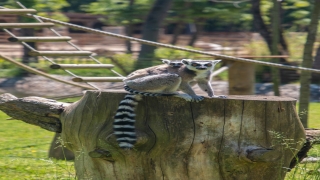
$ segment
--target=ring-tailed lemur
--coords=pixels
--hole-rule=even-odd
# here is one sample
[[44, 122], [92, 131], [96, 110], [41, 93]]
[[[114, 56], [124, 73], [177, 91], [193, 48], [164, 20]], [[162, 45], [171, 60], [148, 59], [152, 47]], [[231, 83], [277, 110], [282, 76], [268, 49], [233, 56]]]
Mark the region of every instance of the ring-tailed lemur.
[[[119, 107], [114, 118], [114, 134], [115, 134], [120, 147], [124, 149], [128, 149], [132, 148], [136, 141], [136, 136], [134, 122], [135, 124], [135, 115], [134, 111], [136, 106], [142, 95], [145, 96], [176, 96], [184, 99], [188, 101], [193, 101], [198, 102], [204, 99], [204, 97], [196, 95], [189, 84], [192, 82], [196, 82], [202, 90], [207, 92], [209, 97], [219, 97], [214, 95], [210, 82], [211, 78], [211, 73], [214, 67], [221, 60], [207, 61], [202, 61], [186, 59], [179, 61], [162, 60], [165, 64], [137, 70], [130, 74], [123, 80], [125, 84], [125, 90], [130, 92], [130, 94], [126, 95], [119, 105]], [[178, 89], [188, 94], [177, 94]], [[226, 96], [218, 96], [222, 98]]]

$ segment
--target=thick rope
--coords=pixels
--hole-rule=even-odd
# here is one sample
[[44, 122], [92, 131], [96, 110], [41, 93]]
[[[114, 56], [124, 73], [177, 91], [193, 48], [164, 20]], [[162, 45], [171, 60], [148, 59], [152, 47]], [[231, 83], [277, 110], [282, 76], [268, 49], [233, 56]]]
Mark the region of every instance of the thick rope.
[[172, 45], [155, 42], [127, 36], [108, 32], [103, 31], [89, 28], [82, 26], [77, 25], [56, 20], [36, 15], [33, 15], [27, 14], [27, 16], [36, 16], [36, 17], [48, 22], [52, 22], [53, 23], [58, 24], [72, 28], [81, 30], [98, 34], [106, 35], [110, 36], [127, 40], [134, 41], [145, 44], [161, 47], [169, 48], [184, 51], [200, 54], [204, 55], [213, 56], [216, 58], [219, 58], [225, 60], [237, 61], [245, 63], [251, 63], [273, 67], [275, 67], [285, 69], [299, 70], [312, 72], [316, 73], [320, 73], [320, 70], [316, 69], [300, 67], [285, 65], [267, 62], [254, 60], [250, 59], [236, 57], [224, 55], [213, 53], [207, 52], [191, 49], [181, 47]]

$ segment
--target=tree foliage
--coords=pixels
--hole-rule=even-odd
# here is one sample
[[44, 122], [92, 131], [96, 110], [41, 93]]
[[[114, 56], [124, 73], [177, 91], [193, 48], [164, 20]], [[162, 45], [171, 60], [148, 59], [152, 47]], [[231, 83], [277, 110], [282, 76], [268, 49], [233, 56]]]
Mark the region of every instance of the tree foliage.
[[[313, 63], [313, 50], [314, 44], [316, 40], [317, 30], [319, 24], [320, 12], [320, 1], [318, 0], [316, 1], [315, 2], [314, 7], [311, 14], [311, 20], [308, 29], [308, 33], [306, 42], [304, 48], [303, 59], [302, 66], [307, 68], [311, 68]], [[308, 126], [308, 115], [310, 95], [310, 87], [311, 73], [306, 71], [301, 71], [300, 82], [301, 86], [300, 90], [299, 105], [299, 112], [301, 121], [305, 128], [309, 127]]]
[[[310, 12], [313, 6], [309, 1], [305, 0], [286, 0], [288, 1], [283, 1], [282, 0], [281, 5], [283, 9], [281, 13], [282, 13], [282, 22], [283, 28], [293, 31], [304, 31], [310, 22]], [[265, 21], [267, 25], [271, 23], [271, 19], [270, 19], [272, 11], [273, 4], [272, 1], [266, 0], [261, 0], [261, 9], [264, 21]]]
[[252, 16], [249, 11], [250, 5], [249, 3], [241, 3], [241, 6], [234, 6], [233, 4], [227, 3], [214, 2], [203, 0], [196, 1], [174, 1], [173, 6], [170, 11], [168, 18], [166, 19], [166, 23], [175, 23], [179, 22], [190, 23], [199, 23], [199, 19], [206, 20], [200, 22], [206, 25], [205, 29], [210, 31], [214, 30], [217, 31], [221, 30], [226, 27], [231, 27], [235, 25], [235, 28], [240, 28], [244, 30], [251, 30], [251, 24]]
[[148, 12], [150, 8], [150, 6], [153, 2], [155, 0], [134, 0], [134, 2], [130, 7], [130, 0], [125, 0], [121, 1], [117, 0], [98, 0], [96, 1], [91, 3], [87, 5], [82, 6], [82, 10], [83, 10], [92, 14], [95, 14], [106, 15], [107, 19], [104, 20], [108, 22], [107, 24], [114, 25], [126, 25], [131, 23], [135, 24], [139, 23], [143, 23], [144, 19]]
[[[19, 2], [23, 4], [26, 8], [32, 8], [37, 10], [38, 11], [37, 15], [43, 16], [64, 21], [67, 21], [68, 19], [66, 16], [61, 13], [62, 12], [62, 8], [69, 6], [69, 3], [65, 0], [20, 0]], [[4, 2], [5, 7], [12, 8], [21, 8], [16, 2], [15, 4], [15, 0], [8, 0]], [[35, 20], [24, 18], [23, 21], [28, 22], [33, 21]]]
[[85, 5], [89, 4], [96, 1], [97, 0], [66, 0], [69, 4], [69, 6], [64, 7], [63, 10], [65, 12], [87, 12], [85, 11], [81, 8], [81, 7]]

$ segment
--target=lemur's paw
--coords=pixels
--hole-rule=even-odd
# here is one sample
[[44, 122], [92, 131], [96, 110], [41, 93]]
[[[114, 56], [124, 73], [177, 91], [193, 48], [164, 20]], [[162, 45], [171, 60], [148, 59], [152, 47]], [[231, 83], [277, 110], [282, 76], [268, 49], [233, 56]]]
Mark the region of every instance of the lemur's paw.
[[226, 98], [228, 97], [224, 95], [220, 95], [218, 96], [215, 95], [211, 97], [216, 98]]
[[203, 96], [194, 96], [196, 97], [192, 97], [192, 101], [195, 102], [199, 102], [205, 99], [204, 98]]
[[187, 101], [191, 101], [190, 102], [194, 99], [192, 97], [186, 94], [176, 94], [178, 95], [174, 95], [174, 96], [182, 98]]

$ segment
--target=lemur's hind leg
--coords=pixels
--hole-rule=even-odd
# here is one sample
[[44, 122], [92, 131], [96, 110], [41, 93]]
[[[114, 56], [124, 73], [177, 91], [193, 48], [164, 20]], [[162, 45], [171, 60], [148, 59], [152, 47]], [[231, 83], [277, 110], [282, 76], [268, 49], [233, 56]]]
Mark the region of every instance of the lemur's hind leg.
[[139, 78], [131, 80], [125, 80], [124, 83], [129, 87], [137, 91], [155, 93], [172, 94], [176, 94], [181, 82], [181, 78], [179, 75], [175, 74], [171, 74], [167, 73], [169, 74], [152, 75]]

